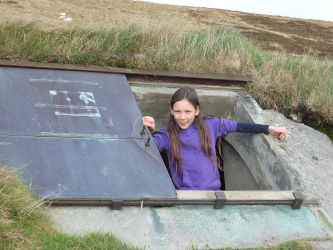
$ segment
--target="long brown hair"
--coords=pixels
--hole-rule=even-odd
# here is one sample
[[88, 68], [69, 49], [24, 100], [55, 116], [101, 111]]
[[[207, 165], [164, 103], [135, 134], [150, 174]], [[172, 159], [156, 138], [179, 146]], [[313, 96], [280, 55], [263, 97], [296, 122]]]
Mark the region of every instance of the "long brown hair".
[[[170, 137], [170, 145], [172, 156], [170, 166], [175, 159], [176, 161], [176, 173], [178, 168], [183, 172], [182, 155], [182, 144], [179, 137], [180, 127], [176, 122], [172, 114], [170, 113], [168, 125], [168, 130]], [[216, 171], [214, 160], [215, 158], [219, 162], [213, 150], [211, 145], [211, 141], [206, 124], [204, 122], [205, 119], [208, 119], [208, 116], [203, 116], [200, 111], [199, 114], [195, 116], [193, 123], [198, 131], [200, 140], [200, 146], [203, 151], [205, 156], [209, 158], [212, 162]], [[184, 99], [188, 100], [193, 106], [196, 110], [200, 105], [198, 96], [195, 90], [190, 88], [179, 88], [174, 94], [171, 99], [170, 106], [172, 110], [175, 103]], [[218, 162], [219, 169], [220, 167]]]

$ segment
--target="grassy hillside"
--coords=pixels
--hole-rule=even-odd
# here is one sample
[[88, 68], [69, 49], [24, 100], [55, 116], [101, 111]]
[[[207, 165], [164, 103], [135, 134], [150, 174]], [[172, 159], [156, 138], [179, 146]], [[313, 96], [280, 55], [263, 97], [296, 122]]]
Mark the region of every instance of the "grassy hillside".
[[[284, 17], [251, 14], [233, 11], [203, 8], [186, 7], [148, 3], [139, 1], [125, 0], [94, 0], [86, 1], [74, 0], [70, 1], [58, 0], [54, 1], [46, 0], [27, 0], [23, 1], [13, 0], [11, 1], [0, 1], [0, 21], [11, 21], [34, 22], [41, 24], [45, 29], [66, 29], [75, 27], [88, 29], [100, 27], [112, 27], [121, 26], [131, 23], [135, 23], [173, 27], [182, 31], [193, 32], [208, 30], [212, 26], [227, 24], [236, 28], [244, 35], [257, 41], [261, 47], [267, 51], [284, 51], [291, 54], [302, 55], [306, 53], [316, 56], [333, 58], [333, 22], [299, 19]], [[65, 12], [67, 16], [73, 18], [73, 22], [65, 22], [58, 17], [60, 12]]]

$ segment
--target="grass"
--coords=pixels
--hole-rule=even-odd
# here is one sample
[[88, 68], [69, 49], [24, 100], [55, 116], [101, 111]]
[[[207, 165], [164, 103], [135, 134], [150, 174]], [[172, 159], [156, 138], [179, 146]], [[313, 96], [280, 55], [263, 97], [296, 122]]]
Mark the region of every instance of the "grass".
[[[291, 241], [283, 243], [277, 246], [266, 248], [242, 248], [240, 249], [249, 250], [314, 250], [315, 248], [305, 240], [298, 240], [296, 241]], [[191, 250], [198, 250], [200, 249], [194, 246], [193, 246], [187, 249]], [[209, 250], [216, 250], [216, 248], [211, 248], [208, 246], [204, 249]], [[231, 249], [229, 248], [223, 248], [226, 249]]]
[[[244, 54], [244, 48], [240, 45], [247, 42], [242, 40], [238, 33], [227, 25], [216, 27], [208, 32], [192, 34], [185, 31], [181, 32], [162, 26], [149, 26], [133, 24], [115, 28], [108, 28], [102, 27], [95, 30], [89, 29], [66, 29], [45, 31], [37, 24], [31, 23], [27, 24], [7, 23], [1, 23], [0, 28], [1, 32], [0, 37], [0, 58], [14, 59], [42, 62], [66, 63], [117, 67], [151, 69], [159, 69], [173, 71], [182, 71], [203, 73], [210, 72], [225, 74], [241, 74], [246, 68], [246, 59], [238, 55]], [[241, 51], [236, 51], [237, 46]]]
[[[277, 246], [272, 247], [268, 248], [265, 249], [267, 250], [314, 250], [315, 248], [310, 244], [303, 240], [300, 240], [296, 241], [292, 241], [283, 243]], [[258, 248], [260, 249], [264, 249], [265, 248]]]
[[272, 108], [286, 114], [299, 111], [309, 116], [320, 122], [333, 124], [333, 65], [331, 60], [315, 58], [307, 55], [300, 57], [295, 57], [289, 56], [283, 53], [277, 53], [272, 55], [271, 53], [261, 53], [263, 64], [255, 69], [253, 73], [254, 81], [251, 85], [250, 94], [262, 105], [268, 108]]

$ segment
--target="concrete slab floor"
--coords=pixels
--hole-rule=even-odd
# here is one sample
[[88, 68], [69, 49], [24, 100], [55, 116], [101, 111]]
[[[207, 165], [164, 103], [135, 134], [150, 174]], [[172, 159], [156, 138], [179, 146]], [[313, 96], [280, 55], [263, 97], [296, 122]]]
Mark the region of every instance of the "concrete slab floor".
[[333, 248], [333, 241], [310, 241], [307, 243], [310, 243], [315, 249], [320, 250], [332, 250]]
[[83, 234], [89, 232], [108, 232], [112, 233], [125, 242], [134, 246], [150, 249], [186, 249], [193, 246], [203, 250], [208, 246], [213, 249], [222, 248], [249, 248], [274, 246], [287, 241], [308, 238], [325, 238], [329, 237], [322, 224], [308, 207], [294, 210], [289, 206], [226, 206], [222, 209], [215, 209], [211, 206], [179, 206], [158, 208], [154, 207], [124, 207], [120, 210], [112, 210], [108, 207], [60, 207], [54, 206], [47, 209], [55, 226], [59, 231], [70, 234]]

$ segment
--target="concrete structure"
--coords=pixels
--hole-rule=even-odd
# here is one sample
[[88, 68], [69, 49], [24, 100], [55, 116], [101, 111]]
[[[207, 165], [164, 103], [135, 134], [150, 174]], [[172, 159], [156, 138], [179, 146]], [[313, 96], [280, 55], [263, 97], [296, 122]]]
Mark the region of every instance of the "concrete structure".
[[[234, 133], [225, 137], [223, 143], [223, 156], [225, 172], [226, 198], [226, 205], [221, 209], [213, 209], [217, 199], [214, 192], [177, 192], [178, 201], [199, 201], [212, 205], [180, 205], [168, 207], [160, 207], [148, 206], [150, 202], [142, 201], [141, 206], [123, 206], [118, 212], [107, 207], [86, 207], [82, 206], [64, 207], [52, 206], [49, 211], [58, 230], [69, 233], [82, 233], [94, 231], [111, 232], [127, 243], [148, 249], [186, 249], [192, 246], [200, 249], [208, 247], [213, 248], [241, 248], [273, 246], [286, 241], [308, 238], [315, 238], [326, 239], [332, 237], [332, 224], [325, 211], [315, 205], [302, 206], [301, 209], [292, 209], [290, 204], [294, 202], [293, 190], [297, 190], [300, 185], [285, 160], [275, 153], [265, 134], [251, 135]], [[264, 123], [260, 108], [253, 99], [248, 96], [242, 88], [200, 85], [192, 85], [198, 92], [204, 113], [216, 115], [230, 119], [247, 122]], [[170, 97], [176, 89], [187, 84], [161, 83], [146, 83], [130, 81], [131, 87], [143, 114], [152, 116], [156, 119], [157, 129], [166, 124], [168, 118]], [[282, 203], [289, 200], [289, 205], [266, 205], [276, 201]], [[246, 201], [248, 205], [231, 205], [236, 201]], [[228, 190], [247, 190], [238, 192]], [[276, 192], [264, 191], [265, 190], [276, 190]], [[316, 203], [312, 199], [309, 203]], [[255, 192], [249, 190], [261, 190]]]
[[[288, 190], [297, 189], [297, 186], [292, 183], [282, 160], [277, 157], [271, 149], [264, 135], [253, 135], [237, 133], [232, 133], [225, 137], [223, 144], [223, 161], [225, 172], [226, 190]], [[200, 98], [203, 113], [219, 116], [223, 118], [244, 122], [252, 122], [266, 124], [260, 116], [260, 109], [254, 100], [247, 95], [244, 89], [235, 87], [196, 85], [182, 84], [180, 85], [167, 83], [161, 84], [144, 84], [136, 82], [130, 82], [132, 90], [144, 115], [150, 115], [154, 117], [156, 121], [157, 130], [166, 124], [169, 116], [169, 104], [172, 94], [180, 87], [187, 86], [194, 87], [197, 91]]]
[[[68, 234], [82, 234], [93, 231], [104, 232], [111, 232], [127, 243], [148, 249], [184, 249], [194, 247], [200, 249], [207, 248], [245, 248], [273, 246], [286, 241], [308, 238], [325, 239], [333, 237], [333, 227], [329, 215], [333, 211], [332, 204], [327, 197], [331, 197], [331, 191], [318, 195], [318, 188], [313, 192], [308, 191], [307, 180], [301, 179], [297, 169], [281, 151], [286, 145], [286, 141], [281, 142], [272, 136], [266, 136], [261, 134], [251, 135], [234, 133], [225, 137], [223, 143], [223, 160], [225, 171], [225, 192], [191, 191], [177, 192], [177, 199], [168, 201], [160, 200], [122, 200], [115, 206], [114, 201], [102, 203], [105, 206], [82, 206], [89, 204], [89, 201], [77, 202], [77, 206], [52, 206], [47, 209], [57, 229]], [[266, 123], [261, 110], [253, 99], [238, 85], [230, 84], [231, 78], [225, 79], [216, 76], [194, 75], [183, 73], [158, 72], [164, 80], [157, 82], [153, 80], [155, 72], [145, 72], [138, 81], [137, 77], [141, 72], [117, 69], [111, 70], [96, 68], [86, 68], [75, 66], [66, 66], [66, 69], [116, 73], [126, 75], [143, 114], [155, 116], [158, 128], [166, 124], [168, 118], [170, 97], [176, 89], [188, 85], [196, 89], [200, 97], [203, 112], [234, 120], [247, 122]], [[302, 199], [295, 190], [300, 190], [308, 196], [300, 209], [296, 209]], [[323, 186], [329, 187], [331, 178], [323, 178]], [[315, 172], [315, 176], [323, 176], [329, 172], [329, 168], [325, 168], [326, 172]], [[317, 204], [316, 197], [321, 197], [324, 207]], [[202, 84], [203, 79], [214, 82], [214, 85]], [[220, 81], [228, 81], [223, 87], [215, 84]], [[110, 210], [110, 205], [121, 210]], [[43, 68], [52, 67], [47, 65], [43, 64]], [[61, 65], [57, 65], [58, 69], [63, 69]], [[146, 77], [149, 81], [142, 81]]]
[[210, 206], [177, 206], [160, 208], [152, 207], [125, 207], [118, 211], [112, 210], [107, 207], [50, 207], [49, 212], [53, 217], [56, 228], [61, 231], [70, 234], [76, 233], [81, 234], [88, 232], [110, 232], [114, 234], [120, 239], [134, 246], [146, 247], [144, 249], [191, 249], [192, 245], [198, 249], [206, 249], [243, 248], [248, 248], [273, 246], [286, 241], [308, 238], [327, 238], [328, 234], [323, 225], [310, 208], [304, 207], [298, 210], [293, 210], [288, 206], [227, 206], [222, 209], [214, 209]]

